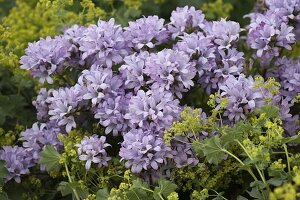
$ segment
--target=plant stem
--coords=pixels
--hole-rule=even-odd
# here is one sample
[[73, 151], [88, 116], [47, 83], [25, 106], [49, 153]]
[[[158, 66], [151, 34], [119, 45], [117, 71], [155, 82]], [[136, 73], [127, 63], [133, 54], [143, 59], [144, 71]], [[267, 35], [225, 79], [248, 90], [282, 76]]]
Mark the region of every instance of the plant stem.
[[[65, 167], [69, 182], [72, 183], [73, 182], [71, 177], [66, 163], [65, 162]], [[77, 189], [72, 188], [74, 194], [76, 199], [79, 200], [80, 200], [79, 196], [76, 190]]]
[[[223, 149], [221, 150], [234, 158], [240, 163], [241, 163], [243, 167], [245, 165], [240, 159], [230, 152], [225, 149]], [[254, 174], [251, 169], [247, 169], [247, 170], [252, 177], [253, 177], [255, 181], [259, 181], [258, 180]]]
[[288, 152], [286, 144], [283, 144], [283, 146], [284, 148], [287, 161], [288, 168], [288, 172], [292, 171], [291, 170], [290, 165]]

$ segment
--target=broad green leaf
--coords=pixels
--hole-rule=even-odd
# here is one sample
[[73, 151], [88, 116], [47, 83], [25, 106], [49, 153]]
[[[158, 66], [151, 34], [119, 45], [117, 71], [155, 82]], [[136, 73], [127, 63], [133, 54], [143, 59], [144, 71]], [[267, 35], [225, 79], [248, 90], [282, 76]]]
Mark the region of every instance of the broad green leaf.
[[102, 188], [104, 189], [99, 189], [96, 194], [96, 200], [103, 200], [108, 198], [109, 194], [108, 189], [106, 188]]
[[131, 189], [133, 190], [129, 190], [126, 195], [128, 200], [142, 200], [146, 199], [149, 200], [153, 199], [145, 190], [139, 189]]
[[84, 189], [78, 187], [79, 185], [79, 184], [75, 182], [71, 182], [73, 183], [62, 181], [64, 182], [59, 183], [57, 190], [61, 192], [62, 196], [66, 196], [71, 194], [73, 197], [74, 200], [75, 198], [75, 191], [82, 200], [88, 196], [88, 192], [86, 190], [82, 190]]
[[233, 140], [238, 140], [240, 141], [247, 137], [249, 132], [251, 132], [253, 128], [251, 124], [248, 122], [240, 121], [238, 122], [237, 122], [233, 128], [230, 128], [225, 131], [226, 134], [222, 136], [221, 141], [222, 139], [222, 144], [225, 146], [229, 145], [231, 143], [236, 141]]
[[293, 143], [300, 144], [300, 135], [295, 135], [295, 136], [284, 138], [282, 139], [282, 143]]
[[8, 171], [5, 166], [5, 161], [4, 160], [0, 160], [0, 179], [1, 179], [5, 178], [8, 174]]
[[237, 200], [248, 200], [248, 199], [240, 195], [237, 197]]
[[150, 190], [149, 186], [144, 182], [139, 179], [136, 179], [135, 181], [134, 179], [131, 187], [127, 193], [127, 197], [129, 200], [133, 200], [152, 199], [152, 194], [148, 193], [146, 189], [148, 189]]
[[57, 191], [60, 191], [62, 195], [62, 196], [66, 196], [67, 195], [72, 194], [72, 188], [71, 188], [69, 183], [64, 181], [60, 183], [59, 184], [59, 185], [57, 189]]
[[216, 136], [209, 138], [205, 139], [201, 145], [201, 149], [204, 155], [208, 161], [210, 163], [217, 164], [221, 162], [224, 158], [225, 155], [223, 151], [222, 151], [223, 149], [221, 145], [220, 138], [217, 136]]
[[51, 170], [58, 171], [60, 167], [59, 161], [60, 159], [60, 155], [57, 151], [53, 146], [46, 146], [44, 150], [41, 153], [40, 161], [39, 162], [40, 164], [44, 164], [46, 167], [47, 171], [53, 171]]
[[260, 114], [264, 114], [262, 113], [266, 114], [266, 117], [270, 119], [271, 118], [275, 118], [280, 116], [280, 113], [279, 108], [273, 105], [269, 104], [268, 104], [266, 105], [265, 105], [256, 110], [257, 113]]
[[155, 187], [154, 192], [154, 199], [161, 199], [160, 195], [161, 196], [162, 196], [166, 198], [173, 192], [177, 189], [177, 185], [173, 183], [170, 181], [163, 179], [162, 178], [159, 182], [159, 186], [157, 187]]

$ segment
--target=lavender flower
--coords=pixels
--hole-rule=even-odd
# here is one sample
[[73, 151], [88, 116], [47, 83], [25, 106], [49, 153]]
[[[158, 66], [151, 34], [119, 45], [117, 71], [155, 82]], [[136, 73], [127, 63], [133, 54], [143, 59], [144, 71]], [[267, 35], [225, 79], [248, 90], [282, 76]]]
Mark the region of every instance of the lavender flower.
[[98, 105], [98, 106], [95, 110], [95, 118], [100, 120], [100, 122], [99, 122], [102, 126], [106, 127], [105, 132], [108, 135], [111, 131], [115, 137], [119, 133], [117, 132], [122, 132], [126, 131], [128, 122], [127, 121], [124, 117], [127, 112], [128, 112], [128, 108], [129, 100], [131, 96], [129, 94], [129, 97], [123, 96], [116, 96], [108, 95], [102, 103]]
[[22, 69], [26, 69], [31, 71], [33, 77], [38, 77], [40, 82], [43, 83], [46, 81], [50, 84], [54, 82], [50, 76], [51, 75], [62, 70], [71, 55], [68, 48], [71, 48], [71, 44], [64, 38], [59, 36], [54, 38], [47, 37], [46, 39], [41, 39], [37, 42], [31, 43], [30, 42], [28, 47], [25, 51], [26, 55], [22, 56], [20, 61]]
[[49, 120], [49, 114], [48, 116], [49, 107], [48, 109], [49, 103], [47, 103], [47, 99], [51, 94], [53, 90], [54, 89], [51, 89], [47, 91], [46, 88], [41, 88], [39, 92], [37, 97], [35, 101], [32, 102], [35, 107], [37, 111], [37, 119], [41, 121], [45, 121]]
[[220, 84], [221, 97], [225, 97], [229, 99], [229, 103], [225, 112], [224, 111], [224, 116], [228, 116], [229, 120], [233, 121], [237, 121], [240, 119], [245, 119], [247, 113], [252, 112], [257, 108], [261, 106], [264, 102], [263, 95], [259, 89], [254, 88], [254, 81], [252, 77], [247, 78], [242, 74], [236, 78], [233, 76], [229, 76], [227, 80]]
[[21, 176], [30, 173], [29, 168], [30, 168], [36, 165], [33, 159], [32, 153], [32, 149], [25, 148], [16, 146], [3, 146], [1, 151], [0, 149], [0, 160], [4, 160], [5, 162], [5, 166], [9, 173], [9, 175], [4, 179], [7, 181], [13, 179], [18, 183], [22, 182], [21, 181]]
[[236, 22], [231, 21], [227, 21], [224, 19], [219, 20], [221, 21], [214, 21], [207, 26], [208, 31], [207, 29], [206, 31], [208, 36], [209, 35], [211, 36], [215, 39], [213, 39], [214, 43], [218, 46], [219, 49], [229, 49], [232, 45], [234, 42], [238, 41], [239, 37], [239, 34], [241, 31], [240, 25]]
[[82, 91], [81, 91], [79, 86], [75, 85], [74, 87], [68, 88], [60, 88], [57, 90], [53, 90], [51, 96], [46, 99], [49, 103], [49, 110], [48, 114], [50, 115], [50, 120], [53, 120], [58, 123], [59, 126], [65, 126], [66, 128], [66, 132], [70, 132], [72, 128], [76, 128], [76, 124], [74, 116], [73, 116], [76, 111], [80, 108], [82, 101]]
[[139, 50], [145, 47], [150, 48], [154, 48], [155, 46], [160, 44], [166, 40], [168, 36], [168, 34], [164, 26], [164, 19], [157, 18], [159, 17], [157, 16], [147, 16], [149, 17], [144, 17], [137, 20], [133, 22], [129, 22], [129, 26], [124, 28], [125, 29], [125, 33], [128, 37], [128, 38], [132, 43], [133, 47], [138, 50]]
[[300, 56], [297, 61], [295, 61], [285, 58], [280, 59], [276, 62], [279, 67], [277, 76], [284, 90], [282, 90], [283, 95], [286, 96], [290, 97], [292, 100], [299, 92], [300, 94]]
[[95, 135], [89, 136], [85, 136], [83, 140], [81, 140], [81, 142], [82, 143], [74, 145], [79, 148], [78, 149], [77, 151], [79, 156], [79, 160], [86, 161], [85, 166], [86, 169], [89, 170], [91, 166], [92, 163], [97, 163], [99, 168], [103, 166], [108, 166], [108, 161], [112, 159], [111, 158], [107, 156], [107, 153], [105, 149], [106, 148], [112, 145], [106, 143], [106, 137], [104, 136], [98, 137], [100, 136], [93, 134]]
[[90, 70], [84, 70], [78, 80], [79, 85], [82, 86], [82, 89], [85, 93], [82, 98], [87, 100], [91, 100], [92, 104], [92, 106], [94, 106], [100, 102], [105, 96], [106, 94], [110, 92], [110, 82], [112, 78], [112, 70], [110, 69], [105, 69], [99, 66], [93, 65]]
[[180, 136], [178, 138], [180, 141], [187, 142], [187, 144], [180, 142], [176, 141], [172, 141], [171, 144], [171, 146], [173, 150], [173, 159], [175, 163], [177, 168], [182, 168], [191, 165], [195, 166], [196, 165], [200, 162], [199, 161], [196, 156], [195, 152], [193, 151], [192, 147], [189, 143], [188, 139]]
[[99, 20], [97, 25], [90, 25], [84, 32], [82, 37], [79, 42], [80, 45], [79, 50], [83, 52], [82, 59], [86, 61], [90, 61], [91, 64], [100, 65], [104, 65], [109, 68], [111, 68], [113, 64], [117, 64], [121, 63], [123, 59], [129, 52], [127, 45], [127, 41], [121, 26], [115, 24], [115, 21], [112, 17], [108, 22]]
[[138, 54], [133, 54], [124, 58], [124, 62], [125, 62], [119, 69], [119, 71], [124, 79], [125, 79], [125, 81], [124, 85], [126, 89], [132, 89], [136, 92], [142, 87], [146, 86], [146, 82], [145, 77], [146, 76], [145, 71], [145, 64], [146, 60], [149, 56], [149, 52], [145, 51]]
[[164, 141], [161, 137], [154, 134], [148, 131], [141, 129], [133, 129], [124, 135], [124, 140], [121, 148], [119, 154], [121, 156], [121, 160], [125, 160], [125, 167], [130, 168], [133, 173], [139, 173], [143, 170], [150, 170], [152, 169], [157, 170], [161, 164], [167, 164], [167, 158], [172, 158], [171, 148], [165, 145]]
[[180, 99], [182, 96], [181, 92], [186, 92], [190, 87], [194, 85], [192, 80], [196, 74], [196, 70], [194, 66], [195, 64], [189, 61], [190, 59], [184, 52], [176, 51], [170, 49], [166, 49], [155, 54], [151, 54], [149, 59], [146, 62], [145, 74], [149, 76], [150, 80], [146, 82], [152, 84], [151, 88], [154, 90], [159, 89], [170, 91], [176, 94]]
[[60, 129], [54, 124], [52, 123], [44, 124], [46, 123], [37, 124], [39, 123], [34, 123], [30, 129], [26, 129], [25, 131], [21, 133], [21, 136], [20, 140], [23, 141], [23, 147], [33, 149], [36, 153], [34, 157], [34, 158], [37, 162], [39, 159], [39, 154], [43, 147], [47, 145], [51, 145], [56, 147], [58, 149], [62, 146], [61, 142], [57, 139], [57, 134], [60, 133]]
[[174, 100], [172, 94], [167, 92], [161, 93], [158, 91], [151, 91], [145, 92], [140, 89], [137, 93], [137, 95], [132, 97], [129, 103], [128, 113], [124, 115], [126, 120], [128, 118], [130, 126], [134, 128], [137, 127], [145, 128], [152, 127], [157, 130], [163, 130], [169, 128], [174, 120], [178, 119], [180, 114], [181, 109], [179, 106], [179, 100]]
[[250, 47], [257, 50], [256, 56], [263, 59], [264, 63], [267, 64], [271, 61], [273, 57], [277, 57], [279, 54], [279, 48], [285, 48], [291, 51], [291, 46], [289, 46], [295, 42], [295, 34], [292, 32], [294, 28], [281, 21], [280, 17], [276, 13], [270, 12], [264, 14], [260, 14], [250, 15], [252, 23], [249, 26], [248, 43]]
[[171, 32], [172, 36], [173, 39], [180, 35], [181, 35], [185, 32], [192, 32], [195, 30], [200, 30], [204, 28], [206, 23], [204, 17], [205, 17], [201, 10], [197, 10], [193, 7], [190, 7], [186, 6], [183, 8], [178, 8], [174, 11], [172, 11], [171, 15], [170, 22], [167, 26], [168, 30]]

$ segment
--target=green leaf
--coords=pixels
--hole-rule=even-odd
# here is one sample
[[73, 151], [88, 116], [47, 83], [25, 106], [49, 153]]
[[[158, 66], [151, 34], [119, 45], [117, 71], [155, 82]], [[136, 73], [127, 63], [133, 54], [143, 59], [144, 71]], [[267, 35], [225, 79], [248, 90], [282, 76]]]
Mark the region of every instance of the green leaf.
[[223, 149], [221, 145], [220, 138], [217, 136], [216, 136], [209, 138], [205, 139], [201, 145], [201, 149], [204, 155], [209, 163], [217, 164], [221, 162], [224, 158], [225, 154], [224, 155]]
[[133, 190], [129, 190], [126, 195], [128, 200], [136, 200], [153, 199], [147, 192], [141, 189], [131, 189]]
[[47, 171], [53, 171], [51, 170], [58, 171], [59, 171], [60, 167], [59, 161], [60, 159], [60, 155], [57, 151], [53, 146], [46, 146], [44, 150], [41, 153], [41, 157], [39, 162], [40, 164], [44, 164], [46, 167]]
[[57, 190], [58, 191], [60, 191], [62, 195], [62, 196], [66, 196], [67, 195], [72, 194], [72, 189], [68, 182], [62, 181], [64, 182], [60, 182], [58, 187]]
[[259, 114], [266, 114], [266, 117], [270, 119], [271, 118], [275, 118], [280, 116], [280, 112], [279, 108], [273, 105], [269, 104], [268, 104], [266, 105], [265, 105], [259, 108], [259, 110], [258, 108], [256, 112]]
[[79, 184], [75, 182], [71, 182], [73, 183], [62, 181], [64, 182], [59, 183], [57, 190], [61, 192], [62, 196], [72, 195], [74, 200], [75, 198], [74, 191], [76, 191], [76, 192], [80, 198], [84, 199], [85, 198], [88, 196], [88, 191], [85, 190], [79, 187]]
[[161, 195], [162, 196], [166, 198], [173, 192], [177, 189], [177, 185], [173, 183], [170, 181], [163, 179], [162, 179], [158, 181], [159, 186], [157, 187], [155, 187], [153, 195], [154, 195], [154, 199], [158, 200], [161, 199]]
[[9, 173], [5, 166], [5, 161], [4, 160], [0, 160], [0, 179], [1, 179], [5, 178], [8, 174]]
[[248, 122], [240, 121], [236, 123], [233, 128], [229, 128], [229, 129], [223, 132], [227, 133], [221, 137], [223, 138], [221, 138], [223, 146], [226, 146], [233, 142], [235, 141], [233, 140], [238, 140], [240, 141], [247, 137], [248, 135], [253, 129], [252, 125]]
[[108, 189], [106, 188], [102, 188], [104, 189], [99, 189], [96, 194], [96, 200], [103, 200], [108, 198], [109, 194]]
[[237, 200], [248, 200], [248, 199], [240, 195], [237, 197]]
[[293, 143], [300, 144], [300, 135], [295, 135], [295, 136], [284, 138], [282, 139], [282, 143]]

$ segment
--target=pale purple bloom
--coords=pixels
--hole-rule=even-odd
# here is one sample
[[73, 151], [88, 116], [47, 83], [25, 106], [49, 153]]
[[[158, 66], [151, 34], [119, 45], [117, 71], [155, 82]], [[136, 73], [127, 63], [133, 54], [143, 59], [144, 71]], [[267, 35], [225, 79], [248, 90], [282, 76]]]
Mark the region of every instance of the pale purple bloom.
[[294, 98], [299, 92], [300, 94], [300, 58], [297, 59], [299, 60], [291, 60], [284, 57], [284, 58], [278, 60], [276, 64], [280, 67], [279, 68], [277, 72], [278, 74], [277, 76], [283, 88], [282, 92], [284, 96], [289, 96], [290, 98]]
[[239, 34], [241, 31], [240, 25], [236, 22], [232, 21], [227, 21], [224, 19], [219, 20], [221, 21], [214, 21], [210, 23], [207, 24], [209, 24], [206, 31], [208, 35], [212, 36], [213, 38], [214, 43], [218, 46], [219, 49], [229, 49], [232, 45], [233, 43], [238, 41], [239, 37]]
[[176, 140], [174, 140], [171, 142], [171, 146], [173, 150], [173, 159], [175, 163], [177, 168], [182, 168], [190, 165], [194, 166], [198, 164], [199, 162], [194, 151], [193, 150], [192, 146], [189, 144], [188, 145], [189, 141], [186, 137], [179, 136], [181, 137], [176, 138], [182, 141], [187, 143], [183, 143]]
[[97, 108], [95, 108], [95, 118], [100, 120], [99, 122], [101, 125], [105, 127], [105, 133], [108, 134], [112, 132], [114, 136], [118, 135], [119, 132], [123, 133], [127, 128], [128, 121], [124, 118], [124, 115], [128, 112], [128, 108], [129, 100], [131, 96], [129, 94], [129, 97], [123, 96], [119, 96], [107, 95], [105, 99], [102, 103], [99, 104]]
[[63, 37], [59, 36], [54, 38], [48, 37], [45, 39], [41, 39], [38, 41], [33, 43], [29, 43], [29, 47], [25, 50], [25, 55], [20, 58], [21, 68], [24, 69], [30, 70], [33, 77], [38, 77], [40, 82], [43, 83], [46, 81], [51, 84], [53, 80], [50, 76], [55, 73], [61, 71], [65, 67], [67, 67], [67, 62], [71, 55], [69, 51], [71, 47], [71, 43]]
[[139, 90], [137, 93], [137, 95], [132, 97], [129, 103], [129, 107], [128, 112], [124, 117], [129, 120], [129, 123], [132, 128], [138, 127], [142, 128], [153, 127], [157, 130], [163, 130], [169, 128], [174, 120], [179, 119], [181, 109], [179, 105], [179, 101], [173, 99], [173, 94], [165, 92], [161, 93], [160, 91], [152, 91], [150, 90], [146, 92]]
[[257, 108], [264, 104], [264, 97], [260, 89], [254, 87], [254, 81], [252, 77], [247, 78], [242, 74], [236, 78], [233, 76], [229, 76], [228, 79], [223, 82], [219, 87], [221, 91], [221, 96], [229, 99], [229, 103], [225, 112], [224, 111], [224, 116], [227, 116], [229, 120], [233, 121], [237, 121], [241, 119], [245, 119], [247, 113], [252, 112]]
[[105, 68], [99, 67], [101, 66], [94, 65], [88, 70], [84, 70], [78, 80], [79, 85], [82, 86], [82, 91], [83, 89], [84, 94], [82, 98], [86, 100], [91, 100], [92, 106], [94, 106], [100, 102], [105, 96], [106, 94], [110, 92], [111, 88], [110, 87], [110, 82], [112, 78], [113, 74], [111, 69]]
[[79, 50], [83, 52], [82, 59], [86, 61], [90, 61], [92, 65], [93, 64], [100, 65], [104, 65], [110, 69], [114, 64], [118, 64], [122, 62], [123, 58], [128, 55], [129, 51], [127, 44], [128, 43], [121, 26], [115, 24], [115, 21], [112, 17], [108, 22], [99, 20], [97, 25], [90, 25], [84, 32], [82, 37], [79, 42], [80, 45]]
[[142, 49], [142, 48], [146, 47], [151, 49], [165, 41], [167, 40], [168, 34], [165, 27], [164, 26], [164, 19], [158, 18], [158, 16], [147, 16], [149, 17], [144, 17], [132, 22], [129, 22], [129, 26], [124, 28], [125, 30], [125, 34], [131, 42], [133, 47], [138, 50]]
[[152, 90], [156, 90], [160, 89], [172, 92], [173, 93], [180, 98], [182, 97], [182, 92], [186, 92], [190, 87], [194, 85], [193, 79], [196, 74], [195, 63], [191, 62], [189, 57], [183, 52], [169, 49], [165, 49], [155, 54], [154, 53], [150, 55], [149, 59], [146, 60], [145, 74], [149, 76], [150, 80], [146, 83], [151, 84]]
[[137, 129], [133, 129], [124, 135], [124, 140], [121, 148], [119, 154], [121, 156], [121, 160], [125, 160], [125, 167], [130, 168], [133, 173], [139, 173], [143, 170], [152, 170], [150, 169], [158, 170], [160, 166], [167, 163], [167, 158], [171, 158], [173, 157], [171, 148], [167, 146], [162, 138], [156, 134], [151, 133], [149, 130]]
[[193, 7], [190, 7], [186, 6], [182, 8], [178, 8], [174, 11], [172, 11], [171, 15], [170, 22], [167, 26], [168, 29], [172, 35], [173, 39], [180, 35], [181, 35], [185, 32], [189, 33], [194, 31], [195, 30], [199, 31], [200, 30], [204, 28], [206, 22], [204, 18], [206, 18], [205, 17], [201, 10], [197, 10]]
[[47, 102], [49, 102], [49, 110], [48, 114], [50, 115], [50, 120], [57, 122], [59, 126], [65, 126], [66, 132], [70, 132], [72, 128], [76, 128], [76, 124], [75, 119], [73, 115], [80, 107], [83, 99], [82, 98], [82, 92], [79, 87], [80, 86], [76, 85], [70, 88], [60, 88], [57, 90], [53, 90], [51, 96], [47, 98]]
[[144, 76], [146, 76], [145, 71], [145, 65], [146, 59], [150, 56], [149, 52], [145, 51], [138, 54], [136, 53], [131, 55], [124, 58], [124, 62], [125, 62], [119, 69], [119, 71], [124, 79], [125, 79], [125, 83], [124, 84], [126, 89], [132, 89], [136, 92], [142, 87], [146, 86], [147, 77]]
[[86, 170], [88, 170], [91, 168], [91, 164], [93, 163], [98, 164], [99, 168], [103, 166], [108, 166], [108, 161], [112, 159], [107, 155], [106, 148], [111, 146], [110, 144], [106, 143], [106, 137], [104, 136], [100, 136], [93, 134], [95, 135], [90, 136], [86, 136], [81, 140], [80, 144], [79, 144], [74, 145], [79, 148], [77, 150], [79, 157], [80, 161], [86, 161], [85, 166]]
[[5, 181], [9, 181], [9, 180], [13, 179], [18, 183], [22, 182], [21, 181], [21, 175], [25, 175], [30, 173], [29, 168], [35, 166], [35, 162], [34, 162], [32, 153], [32, 149], [28, 148], [21, 147], [15, 146], [3, 146], [1, 151], [0, 149], [0, 160], [4, 160], [5, 162], [5, 166], [9, 173], [5, 179]]

